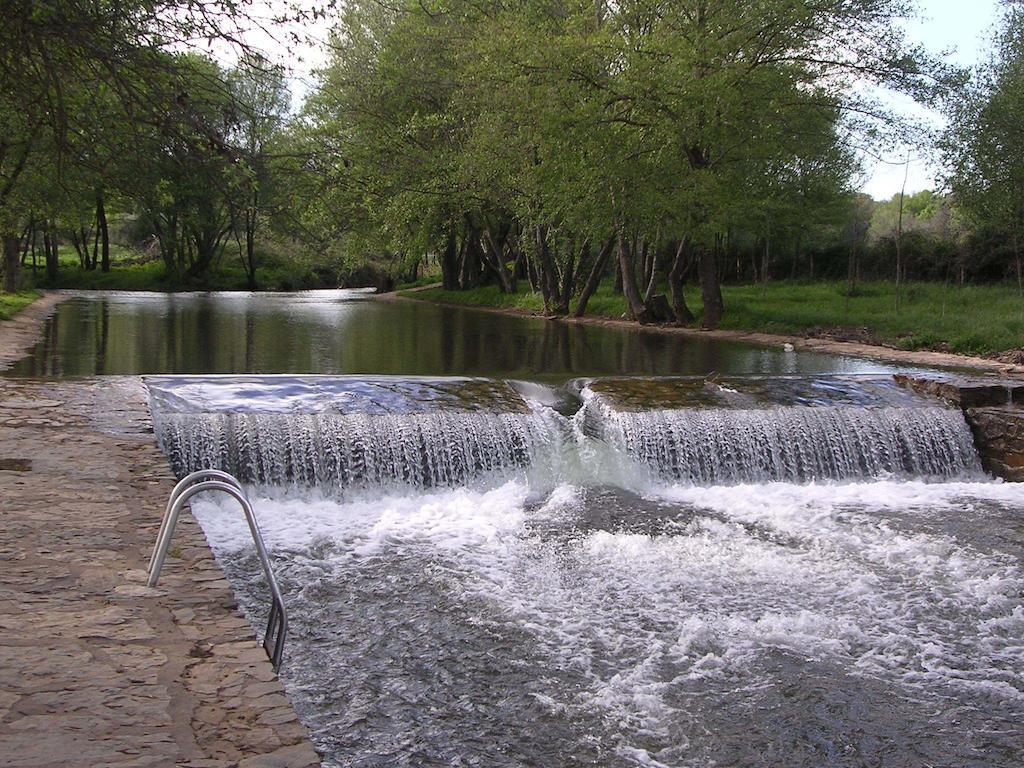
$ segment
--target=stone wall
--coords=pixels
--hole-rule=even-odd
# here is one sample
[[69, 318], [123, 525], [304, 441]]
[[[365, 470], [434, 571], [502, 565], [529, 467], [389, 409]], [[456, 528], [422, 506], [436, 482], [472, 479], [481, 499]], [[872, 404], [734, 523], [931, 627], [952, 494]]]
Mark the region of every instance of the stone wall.
[[968, 408], [964, 413], [970, 426], [985, 469], [996, 476], [1012, 482], [1024, 482], [1024, 408], [1011, 405], [999, 407]]
[[924, 395], [941, 398], [961, 408], [970, 427], [985, 470], [997, 477], [1014, 482], [1024, 482], [1024, 385], [1021, 381], [937, 373], [908, 375], [899, 374], [894, 377], [900, 385]]

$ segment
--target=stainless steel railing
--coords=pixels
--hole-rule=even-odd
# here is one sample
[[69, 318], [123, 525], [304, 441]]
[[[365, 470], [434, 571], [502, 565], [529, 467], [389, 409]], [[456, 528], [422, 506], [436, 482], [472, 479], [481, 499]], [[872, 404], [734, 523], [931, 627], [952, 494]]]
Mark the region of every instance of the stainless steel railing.
[[239, 481], [228, 473], [213, 469], [195, 471], [179, 481], [170, 495], [149, 565], [148, 586], [156, 587], [181, 509], [193, 496], [207, 491], [224, 493], [235, 499], [241, 506], [254, 541], [259, 560], [271, 593], [271, 606], [263, 645], [276, 671], [281, 667], [285, 640], [288, 632], [288, 617], [253, 508]]

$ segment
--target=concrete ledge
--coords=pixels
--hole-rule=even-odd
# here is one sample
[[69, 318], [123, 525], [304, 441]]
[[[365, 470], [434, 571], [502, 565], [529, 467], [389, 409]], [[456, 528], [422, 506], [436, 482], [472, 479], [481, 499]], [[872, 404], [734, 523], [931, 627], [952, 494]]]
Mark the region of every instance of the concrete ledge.
[[898, 384], [920, 394], [942, 398], [963, 408], [1002, 406], [1010, 404], [1024, 404], [1024, 382], [1019, 380], [951, 374], [937, 372], [929, 373], [897, 374], [893, 377]]
[[233, 593], [193, 517], [182, 515], [158, 590], [146, 588], [144, 571], [174, 479], [154, 442], [145, 391], [140, 378], [109, 378], [71, 382], [0, 381], [0, 458], [29, 462], [27, 470], [0, 469], [0, 765], [22, 768], [185, 766], [211, 768], [257, 766], [303, 768], [319, 765], [319, 759], [246, 619], [238, 611]]

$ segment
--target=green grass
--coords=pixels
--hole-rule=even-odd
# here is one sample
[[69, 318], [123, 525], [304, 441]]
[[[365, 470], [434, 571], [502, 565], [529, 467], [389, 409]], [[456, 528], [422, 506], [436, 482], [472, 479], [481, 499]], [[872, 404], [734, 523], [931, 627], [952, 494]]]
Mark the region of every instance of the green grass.
[[396, 285], [395, 290], [400, 291], [441, 283], [441, 274], [422, 275], [414, 281], [403, 282]]
[[14, 294], [0, 293], [0, 320], [9, 320], [18, 312], [33, 302], [40, 294], [34, 291], [24, 291]]
[[503, 294], [497, 286], [483, 286], [475, 289], [464, 291], [448, 291], [441, 288], [435, 288], [409, 292], [399, 292], [403, 296], [435, 302], [467, 306], [507, 308], [540, 313], [543, 309], [542, 299], [539, 293], [533, 293], [526, 289], [514, 294]]
[[[126, 262], [139, 262], [148, 259], [147, 255], [139, 250], [111, 243], [110, 248], [110, 259], [113, 266]], [[58, 261], [61, 269], [70, 268], [80, 268], [80, 259], [77, 252], [73, 246], [65, 244], [58, 247]], [[41, 253], [38, 262], [40, 271], [45, 268]]]
[[[993, 355], [1024, 346], [1024, 306], [1014, 285], [954, 286], [917, 282], [904, 287], [902, 310], [896, 313], [893, 286], [887, 283], [862, 284], [854, 296], [847, 297], [845, 282], [778, 282], [765, 285], [723, 285], [726, 309], [721, 328], [791, 335], [830, 335], [867, 340], [903, 349], [933, 349], [973, 355]], [[540, 313], [543, 307], [540, 295], [526, 290], [516, 294], [502, 294], [494, 285], [467, 291], [446, 291], [436, 288], [402, 295], [418, 299], [469, 306], [507, 308]], [[623, 297], [614, 293], [608, 280], [589, 301], [587, 315], [617, 319], [626, 313]], [[702, 306], [698, 290], [691, 286], [686, 293], [690, 308], [699, 316]]]

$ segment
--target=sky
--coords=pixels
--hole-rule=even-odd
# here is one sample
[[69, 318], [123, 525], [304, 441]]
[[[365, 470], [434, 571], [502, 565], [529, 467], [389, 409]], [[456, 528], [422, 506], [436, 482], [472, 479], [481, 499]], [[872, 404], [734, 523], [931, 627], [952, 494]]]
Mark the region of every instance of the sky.
[[[910, 22], [907, 27], [908, 39], [924, 46], [933, 53], [954, 49], [947, 61], [958, 66], [971, 67], [984, 58], [989, 47], [988, 34], [997, 18], [998, 0], [919, 0], [921, 11], [919, 20]], [[861, 190], [878, 199], [887, 199], [900, 192], [906, 173], [908, 193], [936, 188], [935, 169], [931, 167], [920, 148], [910, 147], [895, 155], [879, 161], [869, 160], [865, 162], [865, 180]], [[924, 117], [938, 125], [942, 125], [942, 117], [916, 105], [912, 105], [905, 109], [909, 115]], [[908, 151], [912, 158], [908, 172], [905, 163]]]

